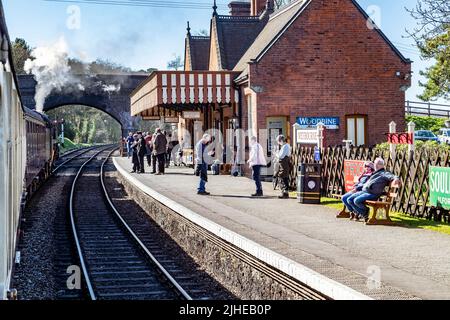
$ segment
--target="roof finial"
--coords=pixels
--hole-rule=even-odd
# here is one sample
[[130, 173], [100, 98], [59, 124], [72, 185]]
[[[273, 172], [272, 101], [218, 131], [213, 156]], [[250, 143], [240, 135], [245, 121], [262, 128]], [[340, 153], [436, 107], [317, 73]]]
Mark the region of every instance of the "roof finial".
[[217, 16], [217, 7], [218, 9], [217, 5], [216, 0], [214, 0], [213, 11], [213, 16]]
[[191, 28], [190, 27], [190, 23], [191, 22], [187, 21], [187, 34], [190, 35]]

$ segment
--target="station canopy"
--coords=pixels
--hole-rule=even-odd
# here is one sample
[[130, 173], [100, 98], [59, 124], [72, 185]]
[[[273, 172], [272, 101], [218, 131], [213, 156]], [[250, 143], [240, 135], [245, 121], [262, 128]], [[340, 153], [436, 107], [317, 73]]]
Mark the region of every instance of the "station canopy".
[[235, 106], [239, 100], [238, 90], [233, 85], [233, 81], [239, 74], [239, 72], [221, 71], [153, 71], [147, 79], [140, 84], [131, 94], [131, 116], [140, 116], [144, 119], [152, 120], [163, 116], [168, 117], [172, 117], [177, 116], [179, 112], [192, 110], [196, 110], [203, 106], [209, 105], [224, 106]]

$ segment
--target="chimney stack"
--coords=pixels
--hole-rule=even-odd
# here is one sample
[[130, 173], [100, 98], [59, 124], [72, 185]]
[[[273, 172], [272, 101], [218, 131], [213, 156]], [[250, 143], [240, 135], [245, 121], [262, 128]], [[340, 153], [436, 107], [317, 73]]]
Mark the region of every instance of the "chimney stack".
[[254, 16], [258, 16], [260, 15], [268, 8], [273, 10], [274, 6], [274, 0], [251, 0], [251, 15]]
[[241, 0], [242, 1], [232, 1], [229, 3], [230, 13], [231, 16], [250, 16], [251, 14], [251, 6], [250, 2], [246, 2]]

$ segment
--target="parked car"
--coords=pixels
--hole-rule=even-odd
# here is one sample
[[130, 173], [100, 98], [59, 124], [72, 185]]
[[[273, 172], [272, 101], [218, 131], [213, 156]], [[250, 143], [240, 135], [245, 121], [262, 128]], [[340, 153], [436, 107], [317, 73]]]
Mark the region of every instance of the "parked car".
[[450, 144], [450, 128], [444, 128], [439, 130], [438, 137], [441, 143], [448, 144]]
[[418, 141], [434, 141], [439, 142], [439, 139], [432, 131], [428, 130], [417, 130], [419, 131], [415, 131], [415, 140]]

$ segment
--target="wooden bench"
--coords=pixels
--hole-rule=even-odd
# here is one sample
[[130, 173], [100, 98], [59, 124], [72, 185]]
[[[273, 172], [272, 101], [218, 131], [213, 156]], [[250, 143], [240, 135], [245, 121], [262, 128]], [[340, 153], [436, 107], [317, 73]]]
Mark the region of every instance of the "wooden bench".
[[[398, 196], [398, 187], [393, 181], [389, 186], [388, 191], [383, 194], [378, 200], [374, 201], [366, 201], [366, 205], [373, 209], [369, 216], [369, 219], [366, 223], [366, 225], [395, 225], [395, 222], [392, 221], [390, 217], [390, 210], [394, 201]], [[350, 214], [347, 210], [345, 205], [343, 203], [343, 209], [337, 214], [336, 218], [350, 218]], [[333, 197], [337, 198], [342, 199], [342, 195], [333, 194]]]
[[391, 220], [390, 215], [390, 210], [394, 201], [398, 196], [398, 187], [393, 181], [389, 187], [388, 191], [383, 195], [376, 201], [366, 201], [366, 205], [374, 209], [369, 218], [365, 225], [395, 225], [395, 223]]

